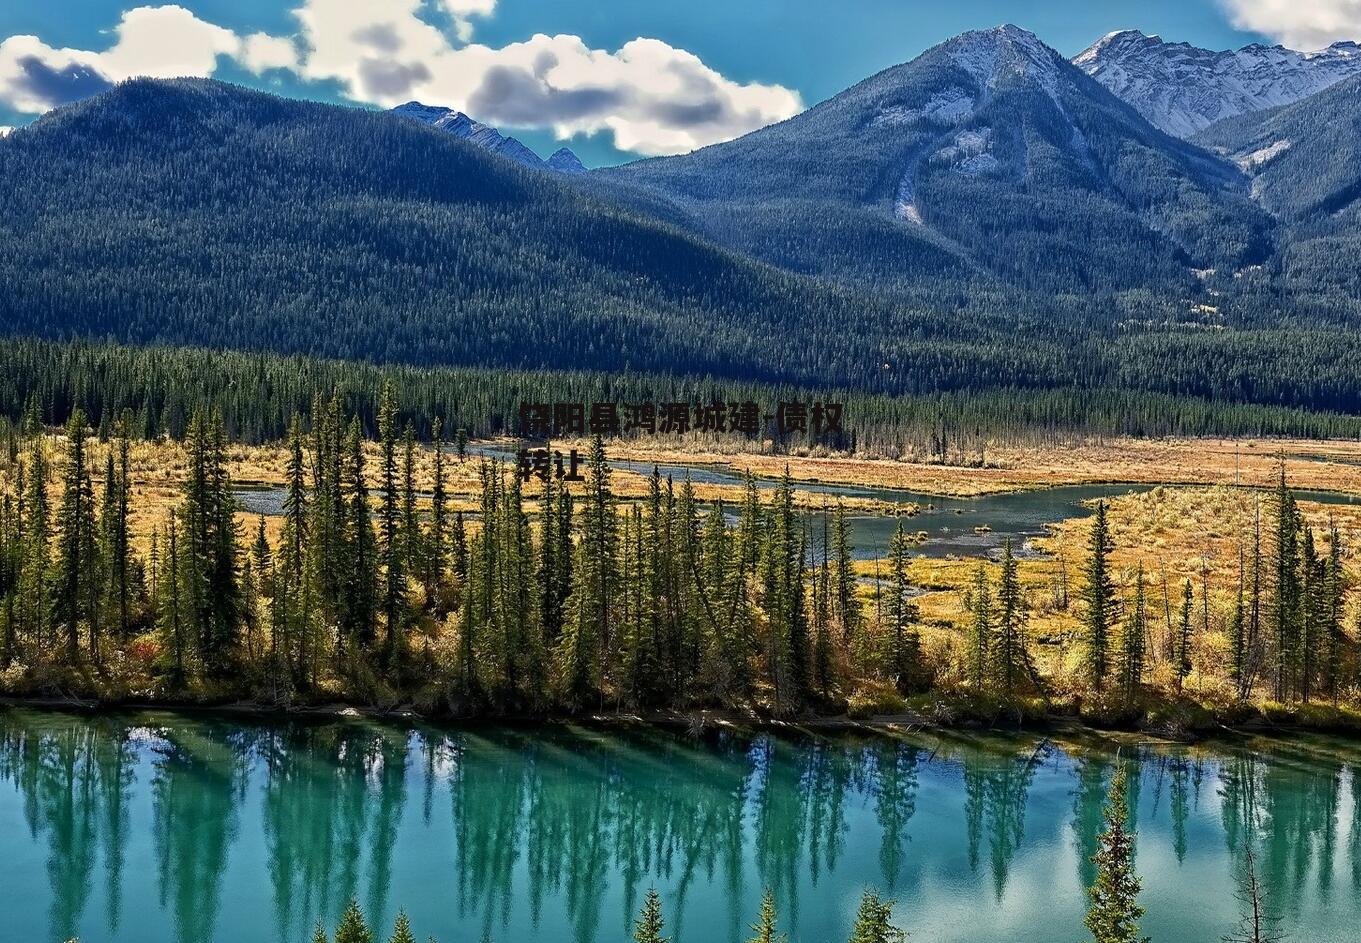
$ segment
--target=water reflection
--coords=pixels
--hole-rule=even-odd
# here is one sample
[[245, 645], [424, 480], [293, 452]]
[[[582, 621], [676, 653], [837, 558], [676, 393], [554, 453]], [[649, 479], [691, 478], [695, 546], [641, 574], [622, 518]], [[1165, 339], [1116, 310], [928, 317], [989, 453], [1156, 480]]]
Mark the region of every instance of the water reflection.
[[773, 889], [792, 940], [843, 939], [861, 887], [873, 883], [899, 899], [903, 923], [925, 940], [1046, 940], [1079, 934], [1105, 790], [1116, 763], [1131, 763], [1130, 794], [1150, 934], [1156, 939], [1215, 939], [1233, 923], [1231, 867], [1250, 841], [1286, 921], [1310, 940], [1342, 939], [1361, 917], [1361, 751], [1331, 740], [1257, 741], [1207, 749], [1124, 747], [1118, 757], [1112, 744], [950, 734], [897, 737], [711, 735], [702, 742], [659, 731], [611, 732], [566, 727], [441, 730], [364, 722], [268, 724], [151, 713], [99, 717], [12, 710], [0, 713], [0, 902], [12, 938], [105, 941], [304, 940], [318, 916], [333, 917], [352, 893], [383, 924], [404, 906], [419, 929], [444, 939], [597, 941], [626, 938], [644, 890], [659, 887], [676, 940], [744, 940], [764, 887]]

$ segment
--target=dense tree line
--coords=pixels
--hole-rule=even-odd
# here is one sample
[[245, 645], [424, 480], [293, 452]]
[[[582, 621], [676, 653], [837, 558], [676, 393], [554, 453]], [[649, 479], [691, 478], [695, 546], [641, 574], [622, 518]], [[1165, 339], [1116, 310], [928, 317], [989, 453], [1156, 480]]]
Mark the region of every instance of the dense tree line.
[[[875, 617], [864, 611], [851, 566], [845, 511], [838, 504], [820, 534], [795, 509], [788, 477], [764, 504], [751, 478], [739, 507], [700, 507], [689, 484], [653, 475], [646, 499], [625, 504], [613, 497], [602, 441], [593, 440], [581, 489], [574, 493], [553, 479], [527, 486], [509, 466], [482, 460], [480, 510], [475, 525], [448, 507], [443, 448], [433, 449], [435, 487], [428, 514], [417, 510], [413, 426], [398, 427], [395, 395], [389, 386], [380, 396], [377, 489], [370, 495], [361, 422], [335, 398], [317, 398], [309, 426], [295, 416], [287, 444], [286, 495], [281, 532], [271, 543], [261, 521], [252, 534], [240, 534], [223, 455], [226, 440], [220, 415], [195, 412], [184, 438], [188, 462], [180, 500], [169, 520], [154, 529], [147, 555], [134, 554], [128, 536], [127, 436], [120, 423], [106, 447], [89, 438], [84, 413], [73, 413], [54, 469], [33, 419], [4, 500], [0, 545], [4, 629], [0, 663], [25, 665], [36, 678], [104, 676], [130, 649], [148, 657], [157, 688], [166, 693], [252, 691], [277, 700], [333, 687], [366, 700], [425, 692], [459, 711], [542, 711], [566, 708], [765, 704], [782, 715], [839, 704], [859, 682], [877, 678], [904, 696], [930, 686], [932, 669], [922, 655], [906, 565], [909, 536], [898, 527], [889, 577], [876, 588]], [[1003, 632], [989, 669], [1011, 689], [1025, 662], [1020, 599], [1010, 570], [998, 592]], [[93, 495], [90, 451], [106, 450], [104, 501]]]
[[[780, 714], [841, 709], [855, 690], [878, 683], [904, 697], [932, 689], [944, 671], [981, 697], [1009, 702], [1048, 690], [1027, 643], [1028, 600], [1009, 544], [997, 563], [980, 563], [967, 595], [967, 642], [961, 651], [925, 652], [909, 569], [912, 539], [900, 523], [867, 597], [856, 581], [844, 507], [829, 508], [819, 529], [795, 508], [787, 476], [764, 502], [750, 478], [741, 502], [700, 506], [690, 484], [653, 474], [646, 497], [626, 502], [614, 497], [602, 440], [593, 440], [580, 487], [529, 479], [504, 464], [479, 459], [480, 507], [473, 521], [450, 507], [442, 423], [435, 421], [431, 496], [418, 495], [414, 422], [400, 423], [395, 390], [379, 391], [377, 473], [370, 476], [363, 424], [337, 397], [317, 397], [307, 422], [295, 415], [287, 438], [283, 526], [271, 541], [262, 521], [243, 534], [226, 469], [222, 416], [198, 410], [186, 424], [183, 492], [171, 518], [154, 528], [146, 553], [135, 553], [129, 531], [128, 433], [120, 420], [105, 445], [90, 437], [85, 414], [73, 411], [55, 458], [33, 413], [21, 424], [0, 511], [0, 668], [20, 665], [20, 685], [66, 684], [95, 691], [133, 655], [164, 694], [241, 692], [282, 700], [333, 690], [371, 702], [411, 696], [461, 712], [541, 712], [620, 706], [645, 709], [698, 705], [762, 705]], [[1283, 702], [1340, 701], [1358, 677], [1356, 643], [1344, 623], [1348, 585], [1337, 530], [1320, 535], [1304, 520], [1283, 477], [1243, 546], [1231, 611], [1222, 614], [1229, 652], [1225, 667], [1208, 660], [1204, 640], [1212, 628], [1208, 578], [1161, 590], [1163, 619], [1144, 567], [1122, 587], [1109, 561], [1113, 546], [1104, 502], [1095, 508], [1081, 588], [1082, 691], [1129, 708], [1224, 672], [1240, 702], [1263, 693]], [[1149, 679], [1157, 665], [1168, 665], [1171, 691], [1155, 691]]]
[[[249, 443], [281, 440], [288, 435], [293, 414], [310, 417], [315, 390], [342, 390], [365, 435], [376, 435], [380, 394], [385, 383], [396, 389], [397, 423], [411, 423], [417, 440], [430, 441], [435, 417], [442, 417], [445, 437], [453, 441], [460, 429], [475, 437], [517, 433], [520, 402], [755, 402], [770, 414], [781, 400], [843, 402], [843, 434], [823, 439], [831, 447], [965, 464], [988, 460], [988, 441], [1054, 442], [1085, 435], [1227, 435], [1325, 437], [1361, 437], [1361, 418], [1351, 415], [1144, 391], [1006, 388], [896, 396], [865, 394], [851, 389], [805, 388], [704, 377], [393, 366], [189, 348], [139, 347], [0, 338], [0, 431], [12, 441], [19, 422], [29, 410], [48, 425], [63, 425], [78, 406], [103, 438], [122, 420], [131, 436], [185, 438], [191, 416], [199, 409], [220, 412], [228, 438]], [[761, 435], [788, 449], [811, 444], [804, 434], [782, 437], [766, 422]], [[718, 444], [742, 439], [727, 432], [713, 440]]]

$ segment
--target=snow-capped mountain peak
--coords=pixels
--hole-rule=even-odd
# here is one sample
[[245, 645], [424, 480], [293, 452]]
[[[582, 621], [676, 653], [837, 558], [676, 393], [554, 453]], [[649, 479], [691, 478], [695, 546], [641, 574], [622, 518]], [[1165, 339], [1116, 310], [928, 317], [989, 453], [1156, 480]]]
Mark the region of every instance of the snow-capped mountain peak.
[[1109, 33], [1072, 60], [1075, 64], [1165, 132], [1188, 138], [1219, 120], [1241, 114], [1292, 103], [1361, 72], [1361, 46], [1353, 42], [1340, 42], [1321, 50], [1303, 53], [1280, 46], [1248, 45], [1238, 50], [1212, 51], [1181, 43], [1171, 43], [1132, 29]]
[[576, 155], [567, 148], [562, 148], [546, 162], [516, 138], [501, 134], [496, 128], [482, 123], [457, 110], [439, 106], [432, 106], [412, 101], [391, 110], [395, 114], [418, 121], [448, 132], [464, 140], [529, 167], [567, 173], [579, 173], [585, 170]]
[[991, 29], [967, 32], [945, 43], [943, 47], [955, 63], [967, 72], [985, 88], [994, 89], [1009, 77], [1029, 76], [1050, 90], [1054, 86], [1062, 58], [1034, 34], [1017, 26], [1008, 24]]

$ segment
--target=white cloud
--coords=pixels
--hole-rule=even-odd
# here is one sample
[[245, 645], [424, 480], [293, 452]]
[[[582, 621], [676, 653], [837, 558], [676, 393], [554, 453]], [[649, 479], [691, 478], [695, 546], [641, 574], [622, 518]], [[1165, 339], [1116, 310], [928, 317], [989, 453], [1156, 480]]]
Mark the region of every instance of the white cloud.
[[1361, 39], [1361, 0], [1221, 0], [1236, 27], [1270, 36], [1291, 48], [1313, 50], [1337, 41]]
[[299, 62], [298, 54], [292, 39], [271, 36], [264, 33], [256, 33], [244, 38], [238, 59], [243, 66], [253, 73], [259, 75], [271, 69], [297, 69]]
[[139, 7], [125, 13], [116, 29], [117, 41], [112, 48], [98, 56], [99, 65], [108, 76], [116, 80], [139, 76], [158, 78], [210, 75], [216, 68], [218, 56], [237, 56], [241, 45], [240, 39], [231, 31], [199, 19], [183, 6]]
[[219, 56], [236, 56], [241, 42], [231, 31], [202, 20], [183, 7], [174, 5], [157, 7], [138, 7], [125, 12], [114, 30], [115, 43], [103, 52], [51, 47], [31, 34], [12, 36], [0, 43], [0, 101], [21, 112], [35, 113], [97, 93], [117, 81], [136, 76], [165, 77], [210, 75], [217, 67]]
[[296, 38], [258, 33], [243, 37], [203, 20], [182, 6], [144, 6], [127, 11], [114, 31], [115, 43], [103, 52], [49, 47], [35, 36], [13, 36], [0, 43], [0, 103], [30, 114], [104, 90], [111, 82], [137, 76], [212, 76], [222, 59], [230, 56], [256, 75], [272, 69], [289, 69], [305, 80], [335, 80], [352, 100], [388, 107], [413, 99], [458, 108], [486, 122], [517, 128], [546, 128], [563, 138], [579, 133], [609, 132], [619, 148], [647, 155], [676, 153], [728, 139], [797, 113], [803, 106], [797, 93], [781, 86], [731, 81], [686, 51], [656, 39], [638, 38], [613, 51], [591, 48], [577, 35], [539, 35], [498, 48], [472, 43], [470, 18], [493, 15], [497, 0], [439, 0], [459, 41], [421, 16], [426, 0], [384, 0], [383, 4], [345, 0], [304, 0], [295, 13], [300, 29]]
[[4, 137], [11, 133], [15, 129], [10, 126], [0, 126], [0, 137]]
[[[536, 34], [528, 40], [498, 48], [477, 44], [458, 47], [417, 15], [421, 0], [395, 0], [378, 10], [340, 0], [309, 0], [298, 13], [303, 25], [304, 54], [301, 72], [306, 78], [338, 80], [352, 99], [391, 107], [411, 99], [458, 108], [485, 122], [513, 127], [549, 128], [564, 138], [576, 133], [611, 132], [618, 147], [648, 155], [678, 153], [727, 139], [797, 113], [803, 106], [797, 93], [776, 85], [734, 83], [703, 63], [697, 56], [655, 39], [635, 39], [614, 52], [590, 48], [577, 36]], [[476, 0], [452, 0], [469, 6]]]

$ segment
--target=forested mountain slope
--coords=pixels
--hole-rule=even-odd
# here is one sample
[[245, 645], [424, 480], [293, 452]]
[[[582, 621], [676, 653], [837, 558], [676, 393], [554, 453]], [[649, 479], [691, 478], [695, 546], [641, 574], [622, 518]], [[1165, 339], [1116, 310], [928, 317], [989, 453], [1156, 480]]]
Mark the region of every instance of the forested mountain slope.
[[1220, 122], [1203, 131], [1195, 140], [1230, 157], [1252, 177], [1252, 197], [1281, 220], [1284, 249], [1274, 264], [1276, 280], [1289, 295], [1295, 313], [1313, 320], [1336, 320], [1354, 327], [1361, 316], [1361, 267], [1357, 261], [1361, 256], [1361, 76], [1347, 80], [1293, 104]]
[[839, 286], [823, 284], [747, 260], [584, 195], [559, 175], [525, 169], [443, 132], [385, 114], [278, 98], [207, 80], [135, 81], [51, 114], [0, 141], [0, 320], [6, 333], [252, 348], [394, 362], [666, 370], [768, 378], [901, 382], [907, 342], [963, 343], [993, 334], [979, 321], [923, 315]]
[[718, 241], [789, 269], [835, 275], [876, 289], [954, 283], [962, 276], [1044, 296], [1109, 296], [1140, 289], [1178, 298], [1199, 288], [1194, 269], [1238, 269], [1264, 260], [1271, 251], [1272, 220], [1247, 198], [1246, 180], [1236, 166], [1160, 131], [1027, 31], [1003, 27], [956, 37], [902, 66], [893, 67], [785, 122], [684, 156], [647, 160], [592, 174], [596, 187], [616, 189], [622, 199], [657, 212], [647, 201], [667, 200], [676, 218]]

